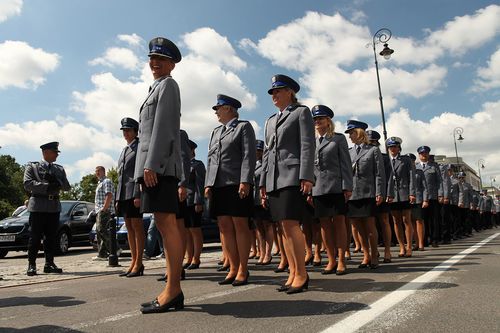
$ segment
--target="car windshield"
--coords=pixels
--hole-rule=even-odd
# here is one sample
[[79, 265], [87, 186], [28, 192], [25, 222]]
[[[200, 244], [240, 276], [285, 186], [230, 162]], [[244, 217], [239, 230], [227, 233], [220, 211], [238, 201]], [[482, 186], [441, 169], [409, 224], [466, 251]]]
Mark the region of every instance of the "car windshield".
[[28, 209], [25, 209], [23, 210], [15, 216], [19, 217], [24, 216], [29, 216], [29, 213]]

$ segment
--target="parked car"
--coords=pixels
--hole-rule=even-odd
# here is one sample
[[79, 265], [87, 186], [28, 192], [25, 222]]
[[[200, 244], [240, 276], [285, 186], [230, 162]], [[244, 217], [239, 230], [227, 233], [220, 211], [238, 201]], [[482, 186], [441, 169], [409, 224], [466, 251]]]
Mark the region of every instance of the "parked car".
[[[61, 201], [61, 210], [59, 223], [56, 240], [57, 244], [56, 249], [58, 254], [67, 254], [69, 247], [80, 246], [89, 246], [88, 235], [95, 221], [90, 216], [90, 212], [94, 210], [94, 204], [89, 202], [79, 201]], [[27, 251], [29, 238], [29, 211], [26, 209], [14, 216], [4, 219], [0, 223], [0, 258], [5, 257], [9, 251]]]
[[[207, 206], [203, 213], [201, 226], [204, 240], [205, 243], [215, 242], [219, 242], [220, 240], [219, 232], [217, 224], [215, 220], [211, 220], [208, 213], [208, 208]], [[130, 248], [128, 242], [128, 233], [127, 228], [122, 217], [118, 217], [116, 219], [117, 227], [116, 225], [117, 235], [116, 235], [118, 247], [124, 250], [129, 250]], [[145, 232], [147, 238], [147, 232], [149, 228], [150, 223], [154, 220], [153, 214], [143, 214], [143, 224]], [[90, 242], [96, 251], [98, 249], [97, 245], [96, 226], [94, 225], [89, 235]], [[157, 247], [154, 253], [159, 253], [159, 247]]]

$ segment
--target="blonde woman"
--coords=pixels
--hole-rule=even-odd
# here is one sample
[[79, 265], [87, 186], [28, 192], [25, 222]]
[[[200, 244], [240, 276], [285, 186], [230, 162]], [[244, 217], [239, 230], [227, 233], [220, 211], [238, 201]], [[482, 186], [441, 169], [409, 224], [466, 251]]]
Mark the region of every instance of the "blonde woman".
[[[314, 171], [316, 183], [308, 200], [313, 202], [315, 209], [315, 215], [320, 221], [322, 237], [326, 248], [328, 259], [328, 264], [321, 274], [333, 274], [342, 275], [346, 273], [345, 258], [345, 253], [347, 246], [347, 233], [345, 219], [345, 215], [347, 211], [347, 202], [352, 195], [353, 177], [347, 141], [344, 135], [334, 132], [334, 125], [332, 121], [334, 114], [331, 109], [323, 105], [317, 105], [312, 108], [312, 114], [315, 126], [316, 136], [315, 166]], [[338, 255], [338, 263], [335, 258], [335, 250]]]
[[350, 155], [352, 164], [353, 176], [353, 190], [352, 195], [348, 203], [348, 216], [351, 221], [359, 232], [361, 236], [361, 242], [363, 253], [363, 260], [358, 268], [365, 268], [370, 267], [372, 270], [378, 268], [378, 234], [375, 222], [375, 207], [383, 202], [386, 195], [386, 186], [384, 165], [381, 152], [378, 147], [370, 145], [365, 131], [368, 126], [366, 123], [354, 120], [349, 120], [347, 124], [347, 132], [354, 146], [350, 148]]

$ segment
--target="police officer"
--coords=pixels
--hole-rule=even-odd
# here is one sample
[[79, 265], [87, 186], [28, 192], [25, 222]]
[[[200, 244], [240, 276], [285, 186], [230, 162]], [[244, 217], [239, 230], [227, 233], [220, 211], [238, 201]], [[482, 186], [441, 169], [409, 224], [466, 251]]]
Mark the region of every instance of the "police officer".
[[438, 247], [438, 243], [440, 239], [441, 224], [440, 217], [440, 210], [439, 201], [442, 201], [443, 195], [443, 184], [439, 165], [429, 159], [429, 153], [431, 148], [427, 146], [421, 146], [416, 150], [419, 155], [420, 163], [416, 164], [416, 169], [422, 169], [427, 184], [428, 194], [428, 205], [423, 204], [424, 212], [424, 218], [426, 226], [425, 228], [428, 236], [429, 234], [432, 247]]
[[471, 185], [465, 181], [466, 173], [462, 171], [458, 173], [459, 199], [458, 198], [459, 220], [458, 232], [468, 237], [472, 235], [473, 205], [473, 190]]
[[50, 142], [40, 146], [43, 158], [40, 162], [31, 162], [26, 165], [24, 176], [24, 188], [31, 194], [28, 205], [30, 230], [30, 237], [28, 245], [28, 259], [29, 263], [27, 273], [28, 276], [37, 275], [36, 260], [41, 239], [45, 236], [43, 244], [44, 248], [45, 260], [44, 273], [62, 273], [62, 269], [57, 267], [54, 262], [54, 255], [56, 244], [56, 234], [58, 227], [61, 208], [59, 197], [60, 190], [66, 191], [70, 189], [70, 185], [66, 177], [64, 168], [60, 165], [54, 163], [60, 152], [58, 142]]
[[[392, 262], [391, 253], [392, 231], [389, 217], [390, 209], [389, 204], [386, 197], [380, 205], [376, 206], [376, 216], [378, 224], [379, 230], [381, 231], [384, 248], [384, 257], [383, 262], [388, 263]], [[375, 146], [380, 147], [379, 141], [381, 137], [377, 131], [373, 130], [367, 130], [366, 132], [370, 144]], [[388, 183], [389, 181], [388, 176], [391, 172], [391, 166], [389, 156], [385, 153], [381, 151], [384, 164], [384, 169], [386, 176], [386, 182], [385, 186], [388, 187]]]
[[439, 199], [441, 218], [441, 238], [443, 244], [451, 244], [451, 240], [452, 218], [453, 220], [452, 209], [450, 203], [451, 194], [452, 190], [452, 184], [451, 177], [449, 171], [447, 171], [451, 169], [451, 164], [443, 164], [439, 166], [440, 170], [443, 184], [443, 197], [440, 201]]
[[134, 175], [137, 149], [139, 141], [137, 137], [139, 124], [134, 118], [122, 118], [120, 129], [127, 144], [122, 151], [118, 161], [118, 184], [115, 198], [117, 203], [115, 203], [117, 215], [123, 217], [128, 231], [127, 235], [131, 254], [131, 260], [129, 268], [119, 276], [134, 277], [143, 275], [144, 267], [142, 261], [143, 249], [144, 251], [145, 237], [142, 216], [140, 212], [140, 193], [139, 186], [134, 180]]
[[[423, 211], [428, 205], [428, 191], [427, 184], [423, 170], [415, 168], [415, 201], [412, 207], [412, 211], [411, 211], [413, 227], [415, 232], [414, 235], [414, 239], [416, 236], [416, 245], [412, 250], [424, 251], [425, 225]], [[415, 167], [416, 156], [410, 152], [408, 155], [412, 161]]]
[[251, 235], [248, 220], [253, 213], [253, 189], [256, 158], [256, 142], [254, 130], [249, 121], [239, 120], [238, 109], [242, 106], [239, 100], [220, 93], [217, 97], [217, 103], [212, 108], [221, 124], [212, 131], [209, 146], [206, 178], [205, 183], [205, 196], [211, 200], [211, 212], [217, 219], [223, 238], [223, 242], [230, 265], [229, 273], [224, 280], [218, 283], [222, 285], [229, 284], [235, 286], [241, 286], [248, 283], [249, 272], [247, 267], [251, 243]]
[[190, 168], [188, 176], [187, 189], [187, 216], [185, 219], [185, 224], [188, 234], [187, 250], [188, 256], [192, 258], [189, 262], [188, 270], [198, 269], [200, 265], [200, 257], [203, 246], [203, 237], [201, 227], [201, 222], [204, 204], [204, 182], [206, 174], [205, 166], [203, 162], [196, 159], [196, 152], [197, 144], [189, 139], [190, 157]]
[[493, 204], [493, 200], [491, 196], [488, 193], [487, 189], [483, 189], [481, 197], [479, 201], [480, 226], [483, 229], [488, 229], [492, 227], [492, 209], [494, 209]]
[[[402, 139], [398, 137], [390, 137], [386, 142], [386, 146], [389, 152], [391, 170], [389, 176], [388, 192], [387, 196], [390, 203], [391, 213], [394, 223], [395, 231], [400, 247], [400, 255], [407, 257], [412, 257], [412, 251], [413, 229], [411, 221], [411, 206], [415, 201], [415, 167], [411, 160], [408, 156], [401, 155], [401, 147]], [[403, 223], [404, 225], [404, 234], [406, 237], [406, 249], [405, 246], [405, 240], [403, 237]]]

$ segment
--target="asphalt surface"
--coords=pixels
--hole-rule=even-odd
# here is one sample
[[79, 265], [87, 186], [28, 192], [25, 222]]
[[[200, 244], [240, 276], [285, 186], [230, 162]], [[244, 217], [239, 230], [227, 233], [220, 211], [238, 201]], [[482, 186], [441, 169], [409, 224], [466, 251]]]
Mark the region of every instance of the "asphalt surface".
[[[242, 287], [220, 286], [216, 282], [223, 279], [225, 274], [214, 271], [220, 251], [213, 249], [202, 256], [202, 268], [188, 272], [186, 281], [182, 284], [185, 296], [185, 310], [151, 315], [141, 315], [139, 304], [154, 298], [164, 285], [155, 279], [164, 273], [163, 260], [145, 261], [145, 276], [137, 278], [121, 278], [116, 275], [122, 268], [108, 267], [102, 262], [97, 263], [90, 260], [94, 252], [81, 250], [72, 251], [70, 255], [57, 258], [57, 262], [65, 271], [63, 275], [44, 274], [31, 278], [23, 276], [26, 266], [26, 256], [22, 254], [10, 255], [0, 261], [0, 274], [5, 279], [0, 281], [0, 332], [144, 332], [294, 332], [298, 331], [373, 332], [500, 332], [500, 228], [481, 232], [469, 238], [422, 252], [414, 252], [413, 258], [395, 258], [391, 264], [382, 264], [378, 270], [358, 269], [361, 257], [358, 253], [348, 264], [348, 274], [343, 276], [320, 275], [320, 268], [308, 268], [311, 280], [308, 292], [292, 295], [280, 294], [274, 289], [286, 278], [286, 273], [274, 274], [274, 265], [262, 267], [251, 265], [250, 284]], [[121, 256], [120, 263], [126, 267], [129, 258]], [[39, 259], [41, 268], [44, 259]], [[398, 254], [395, 247], [392, 254]]]

